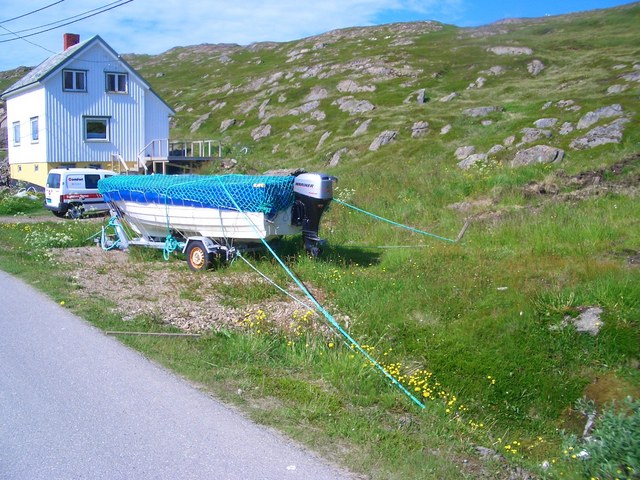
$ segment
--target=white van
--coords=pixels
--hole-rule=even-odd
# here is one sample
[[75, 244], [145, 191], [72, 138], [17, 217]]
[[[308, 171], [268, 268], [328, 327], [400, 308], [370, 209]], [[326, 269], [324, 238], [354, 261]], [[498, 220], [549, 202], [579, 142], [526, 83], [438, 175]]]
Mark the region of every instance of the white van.
[[59, 217], [68, 216], [72, 218], [78, 218], [87, 213], [102, 213], [108, 211], [109, 207], [104, 201], [102, 196], [98, 191], [98, 181], [117, 174], [109, 170], [85, 168], [59, 168], [50, 170], [45, 187], [45, 208], [51, 210], [53, 214]]

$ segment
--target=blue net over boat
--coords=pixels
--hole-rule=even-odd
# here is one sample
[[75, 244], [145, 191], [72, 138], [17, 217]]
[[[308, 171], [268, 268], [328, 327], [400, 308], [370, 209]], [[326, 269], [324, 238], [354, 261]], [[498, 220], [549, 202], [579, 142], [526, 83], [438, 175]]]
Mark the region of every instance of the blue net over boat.
[[120, 201], [128, 201], [140, 203], [153, 203], [163, 205], [173, 205], [234, 210], [263, 213], [269, 217], [291, 206], [294, 201], [293, 185], [294, 176], [258, 176], [233, 174], [208, 176], [194, 175], [119, 175], [100, 180], [98, 184], [98, 189], [108, 203]]

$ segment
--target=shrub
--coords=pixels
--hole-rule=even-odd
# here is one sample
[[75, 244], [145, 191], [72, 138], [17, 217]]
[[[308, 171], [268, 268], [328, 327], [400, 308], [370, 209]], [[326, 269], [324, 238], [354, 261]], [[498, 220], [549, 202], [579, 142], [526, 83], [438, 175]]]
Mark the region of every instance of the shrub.
[[640, 401], [629, 397], [620, 405], [612, 404], [605, 408], [598, 421], [591, 437], [576, 444], [572, 451], [582, 450], [577, 456], [583, 463], [585, 478], [609, 479], [635, 479], [640, 478]]

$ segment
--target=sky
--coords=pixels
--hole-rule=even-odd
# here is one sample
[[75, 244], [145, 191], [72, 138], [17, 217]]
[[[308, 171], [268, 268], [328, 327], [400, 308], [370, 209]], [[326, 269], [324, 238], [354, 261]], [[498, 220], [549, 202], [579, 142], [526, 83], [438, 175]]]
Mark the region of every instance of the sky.
[[243, 45], [264, 41], [291, 41], [341, 28], [423, 20], [433, 20], [462, 27], [485, 25], [504, 18], [539, 17], [622, 5], [631, 2], [611, 0], [319, 0], [240, 0], [234, 1], [202, 0], [2, 0], [0, 11], [0, 72], [22, 66], [35, 66], [63, 49], [62, 38], [64, 33], [75, 33], [86, 39], [98, 34], [119, 53], [158, 54], [175, 47], [211, 43], [235, 43]]

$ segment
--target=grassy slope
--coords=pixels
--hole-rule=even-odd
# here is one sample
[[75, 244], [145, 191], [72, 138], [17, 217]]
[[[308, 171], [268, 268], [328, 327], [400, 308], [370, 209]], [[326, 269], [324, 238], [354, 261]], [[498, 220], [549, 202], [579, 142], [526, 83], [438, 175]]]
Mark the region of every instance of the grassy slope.
[[[398, 363], [407, 375], [426, 368], [439, 383], [434, 394], [454, 403], [428, 402], [428, 415], [417, 414], [399, 393], [384, 388], [381, 380], [348, 360], [349, 351], [308, 348], [290, 349], [274, 340], [213, 338], [204, 343], [166, 349], [154, 341], [130, 340], [179, 370], [209, 384], [223, 382], [231, 393], [241, 388], [274, 403], [266, 406], [248, 394], [242, 401], [257, 417], [320, 446], [328, 435], [332, 448], [348, 442], [340, 458], [378, 478], [411, 477], [428, 467], [439, 478], [455, 478], [461, 457], [451, 438], [502, 448], [498, 439], [517, 439], [531, 447], [532, 463], [555, 455], [556, 428], [580, 432], [584, 421], [570, 412], [575, 400], [585, 395], [601, 403], [630, 394], [638, 396], [640, 347], [640, 271], [627, 261], [640, 250], [637, 190], [640, 166], [636, 157], [619, 173], [607, 173], [603, 177], [627, 188], [612, 189], [578, 200], [522, 193], [530, 181], [557, 185], [561, 195], [578, 188], [565, 177], [615, 164], [638, 153], [638, 83], [619, 95], [605, 94], [640, 59], [637, 27], [640, 7], [632, 7], [489, 27], [490, 36], [472, 37], [469, 32], [445, 25], [442, 30], [401, 33], [394, 27], [353, 30], [292, 43], [226, 51], [232, 63], [221, 63], [215, 50], [176, 49], [161, 56], [128, 58], [177, 111], [175, 136], [221, 139], [229, 156], [240, 159], [240, 171], [302, 166], [310, 170], [325, 170], [339, 177], [338, 195], [370, 211], [453, 238], [469, 214], [489, 214], [488, 221], [475, 221], [460, 244], [451, 245], [397, 230], [334, 205], [321, 226], [331, 245], [321, 261], [313, 262], [300, 255], [295, 242], [284, 242], [290, 264], [303, 280], [322, 288], [326, 304], [350, 317], [349, 331], [386, 363]], [[461, 172], [452, 153], [460, 145], [474, 145], [481, 153], [544, 116], [574, 123], [588, 111], [619, 102], [631, 119], [622, 142], [580, 152], [568, 147], [579, 131], [565, 137], [555, 133], [548, 143], [567, 150], [563, 164], [512, 169], [506, 165], [516, 152], [508, 149], [485, 167]], [[344, 95], [335, 88], [346, 77], [377, 90], [353, 95], [377, 105], [374, 111], [352, 117], [331, 103]], [[604, 309], [602, 332], [595, 338], [570, 329], [550, 330], [583, 307], [597, 305]], [[381, 80], [345, 67], [349, 62], [365, 58], [389, 66], [410, 66], [417, 75]], [[326, 87], [329, 97], [320, 101], [326, 120], [283, 114], [302, 103], [313, 87]], [[268, 98], [273, 135], [255, 143], [249, 134], [260, 122], [257, 106], [244, 115], [239, 107], [252, 99], [258, 105]], [[461, 115], [463, 108], [500, 104], [506, 111], [490, 115], [492, 126]], [[532, 57], [494, 55], [485, 49], [501, 45], [527, 46], [535, 50]], [[398, 141], [373, 153], [367, 147], [380, 131], [398, 129]], [[279, 71], [293, 77], [249, 91], [248, 84]], [[576, 113], [553, 106], [542, 112], [544, 102], [572, 99], [583, 108]], [[411, 125], [418, 120], [428, 120], [432, 131], [421, 139], [411, 139]], [[418, 88], [426, 88], [430, 101], [423, 105], [402, 102]], [[448, 420], [461, 406], [469, 430], [458, 430]], [[547, 66], [538, 77], [531, 77], [525, 66], [534, 57]], [[191, 123], [223, 101], [196, 133], [189, 134]], [[456, 202], [481, 200], [470, 212], [462, 213], [447, 207]], [[264, 258], [257, 265], [271, 275], [283, 278], [278, 266]], [[323, 77], [303, 78], [302, 68], [323, 64]], [[336, 168], [325, 166], [333, 151], [349, 148]], [[360, 121], [373, 118], [368, 134], [351, 137]], [[244, 123], [219, 134], [219, 123], [228, 117]], [[366, 246], [420, 244], [416, 249], [373, 249]], [[483, 89], [464, 90], [481, 74], [488, 79]], [[290, 50], [309, 48], [300, 60], [286, 62]], [[498, 64], [507, 70], [499, 77], [479, 73]], [[397, 37], [408, 37], [415, 43], [398, 47], [389, 46]], [[461, 96], [447, 104], [436, 99], [455, 91]], [[315, 147], [325, 131], [333, 133], [319, 150]], [[444, 124], [453, 125], [449, 135], [438, 134]], [[311, 133], [291, 126], [318, 125]], [[551, 443], [546, 447], [535, 443], [539, 434]], [[251, 288], [235, 301], [249, 301]]]

